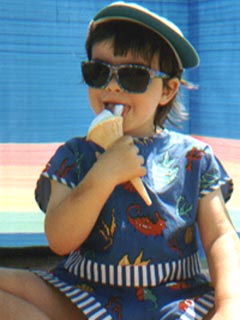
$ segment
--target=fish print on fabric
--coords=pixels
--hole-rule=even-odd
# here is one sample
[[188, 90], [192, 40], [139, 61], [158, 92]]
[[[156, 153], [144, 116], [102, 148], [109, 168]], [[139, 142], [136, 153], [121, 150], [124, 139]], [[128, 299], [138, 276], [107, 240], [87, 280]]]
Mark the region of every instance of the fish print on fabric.
[[149, 177], [152, 183], [153, 188], [156, 192], [160, 192], [176, 179], [178, 175], [179, 169], [178, 165], [176, 165], [176, 158], [172, 159], [171, 160], [169, 152], [166, 152], [166, 153], [159, 155], [153, 153], [149, 158], [147, 162], [148, 162], [149, 172]]
[[160, 216], [160, 213], [156, 211], [152, 214], [151, 215], [145, 212], [142, 212], [141, 207], [140, 205], [136, 204], [137, 205], [132, 205], [127, 208], [127, 217], [130, 224], [138, 231], [142, 234], [146, 236], [151, 236], [155, 237], [159, 235], [162, 235], [163, 231], [166, 227], [166, 223], [164, 219]]
[[184, 218], [185, 217], [190, 214], [193, 208], [193, 204], [189, 203], [186, 198], [185, 196], [180, 196], [177, 200], [176, 208], [176, 212], [179, 216]]
[[201, 149], [196, 148], [198, 147], [194, 147], [189, 151], [188, 151], [186, 155], [187, 161], [186, 170], [188, 171], [192, 171], [193, 162], [195, 161], [199, 161], [205, 155], [205, 151]]
[[77, 163], [76, 162], [71, 164], [69, 164], [69, 159], [67, 158], [65, 158], [62, 162], [59, 168], [60, 169], [56, 169], [55, 173], [57, 177], [61, 178], [65, 178], [68, 173], [75, 167], [77, 166]]
[[116, 319], [121, 320], [123, 319], [122, 312], [122, 306], [121, 299], [119, 297], [113, 296], [114, 297], [110, 297], [110, 298], [105, 306], [105, 308], [115, 314], [116, 314]]
[[152, 307], [147, 309], [150, 311], [158, 308], [157, 298], [158, 297], [154, 295], [151, 290], [147, 288], [139, 287], [140, 288], [136, 288], [136, 296], [138, 300], [143, 302], [147, 301], [151, 301], [152, 303]]
[[103, 249], [106, 250], [110, 248], [112, 246], [113, 242], [114, 235], [116, 228], [115, 211], [116, 210], [112, 209], [111, 220], [111, 221], [110, 225], [106, 225], [108, 224], [103, 220], [101, 221], [101, 225], [103, 225], [99, 228], [99, 232], [100, 234], [106, 242], [106, 243]]
[[151, 259], [143, 260], [142, 261], [143, 254], [143, 250], [141, 250], [141, 251], [134, 261], [133, 262], [133, 263], [130, 262], [128, 254], [125, 254], [120, 260], [118, 264], [118, 265], [125, 266], [129, 265], [133, 266], [136, 265], [141, 266], [148, 265], [151, 261]]

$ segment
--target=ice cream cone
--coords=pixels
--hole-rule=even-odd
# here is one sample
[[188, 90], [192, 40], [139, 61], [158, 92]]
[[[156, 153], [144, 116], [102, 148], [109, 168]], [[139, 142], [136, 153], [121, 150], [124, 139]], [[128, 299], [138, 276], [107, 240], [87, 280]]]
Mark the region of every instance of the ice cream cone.
[[[122, 124], [123, 120], [121, 116], [114, 116], [110, 117], [109, 116], [105, 119], [101, 119], [100, 122], [95, 124], [90, 127], [87, 137], [87, 140], [91, 141], [97, 144], [102, 147], [106, 150], [115, 142], [121, 137], [123, 136], [123, 131]], [[135, 178], [131, 180], [131, 182], [136, 190], [148, 206], [152, 204], [151, 200], [145, 188], [141, 179], [139, 178]]]
[[87, 138], [88, 140], [92, 141], [97, 144], [104, 148], [106, 150], [116, 141], [121, 137], [123, 136], [122, 121], [122, 117], [118, 116], [120, 117], [114, 117], [106, 119], [92, 127], [88, 133]]
[[135, 178], [130, 181], [133, 185], [136, 190], [148, 206], [149, 206], [153, 203], [152, 202], [141, 179], [139, 178]]

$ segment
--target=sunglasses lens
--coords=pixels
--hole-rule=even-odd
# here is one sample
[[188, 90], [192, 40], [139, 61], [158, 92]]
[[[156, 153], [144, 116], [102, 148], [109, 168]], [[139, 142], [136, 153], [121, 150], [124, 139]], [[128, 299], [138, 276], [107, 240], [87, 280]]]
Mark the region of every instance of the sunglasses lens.
[[[148, 70], [140, 66], [130, 65], [132, 66], [120, 66], [117, 71], [117, 77], [120, 85], [122, 89], [130, 93], [141, 93], [145, 92], [148, 86], [150, 79], [150, 75]], [[84, 80], [88, 86], [95, 88], [99, 88], [100, 89], [106, 87], [109, 81], [111, 74], [111, 70], [109, 66], [100, 62], [91, 61], [87, 62], [82, 62], [82, 73]]]
[[88, 85], [95, 88], [101, 88], [105, 86], [108, 80], [110, 71], [109, 67], [101, 63], [95, 62], [84, 62], [86, 63], [82, 63], [82, 73], [84, 80], [86, 83]]
[[140, 93], [145, 92], [149, 83], [150, 77], [149, 72], [146, 70], [137, 66], [133, 66], [129, 67], [123, 67], [118, 70], [118, 76], [122, 87], [129, 92], [136, 93]]

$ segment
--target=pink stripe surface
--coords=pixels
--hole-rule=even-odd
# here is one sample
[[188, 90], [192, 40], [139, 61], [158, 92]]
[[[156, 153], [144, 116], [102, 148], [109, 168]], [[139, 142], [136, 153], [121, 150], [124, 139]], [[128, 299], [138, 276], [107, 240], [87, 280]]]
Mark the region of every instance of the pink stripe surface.
[[217, 157], [223, 161], [229, 161], [238, 163], [240, 166], [240, 140], [228, 139], [199, 136], [195, 136], [195, 138], [196, 138], [207, 143], [212, 146], [213, 150]]
[[[8, 211], [23, 212], [31, 212], [38, 210], [34, 200], [34, 191], [36, 183], [40, 173], [43, 169], [50, 158], [61, 143], [35, 144], [12, 144], [0, 144], [0, 189], [1, 193], [0, 198], [0, 212]], [[229, 175], [233, 178], [234, 186], [234, 192], [232, 198], [229, 203], [230, 207], [237, 211], [240, 207], [239, 199], [240, 191], [240, 140], [220, 139], [216, 138], [195, 136], [196, 138], [209, 143], [212, 147], [216, 155], [223, 164]]]
[[34, 166], [45, 165], [50, 158], [61, 143], [37, 144], [14, 144], [0, 144], [0, 166], [24, 166], [29, 165]]
[[[28, 165], [38, 166], [41, 165], [45, 165], [46, 163], [56, 150], [62, 143], [32, 144], [24, 143], [26, 144], [17, 144], [12, 143], [8, 144], [0, 144], [0, 166], [9, 165], [21, 166]], [[194, 136], [194, 137], [211, 145], [215, 153], [219, 158], [220, 160], [225, 161], [237, 162], [240, 163], [240, 140], [229, 139], [217, 138], [198, 136]]]

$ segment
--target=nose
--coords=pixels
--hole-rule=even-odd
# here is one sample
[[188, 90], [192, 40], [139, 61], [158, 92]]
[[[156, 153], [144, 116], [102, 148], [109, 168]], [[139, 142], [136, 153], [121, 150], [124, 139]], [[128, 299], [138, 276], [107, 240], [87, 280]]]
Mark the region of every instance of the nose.
[[114, 71], [109, 82], [107, 86], [106, 87], [107, 90], [110, 91], [120, 92], [122, 90], [118, 83], [117, 78], [115, 73]]

